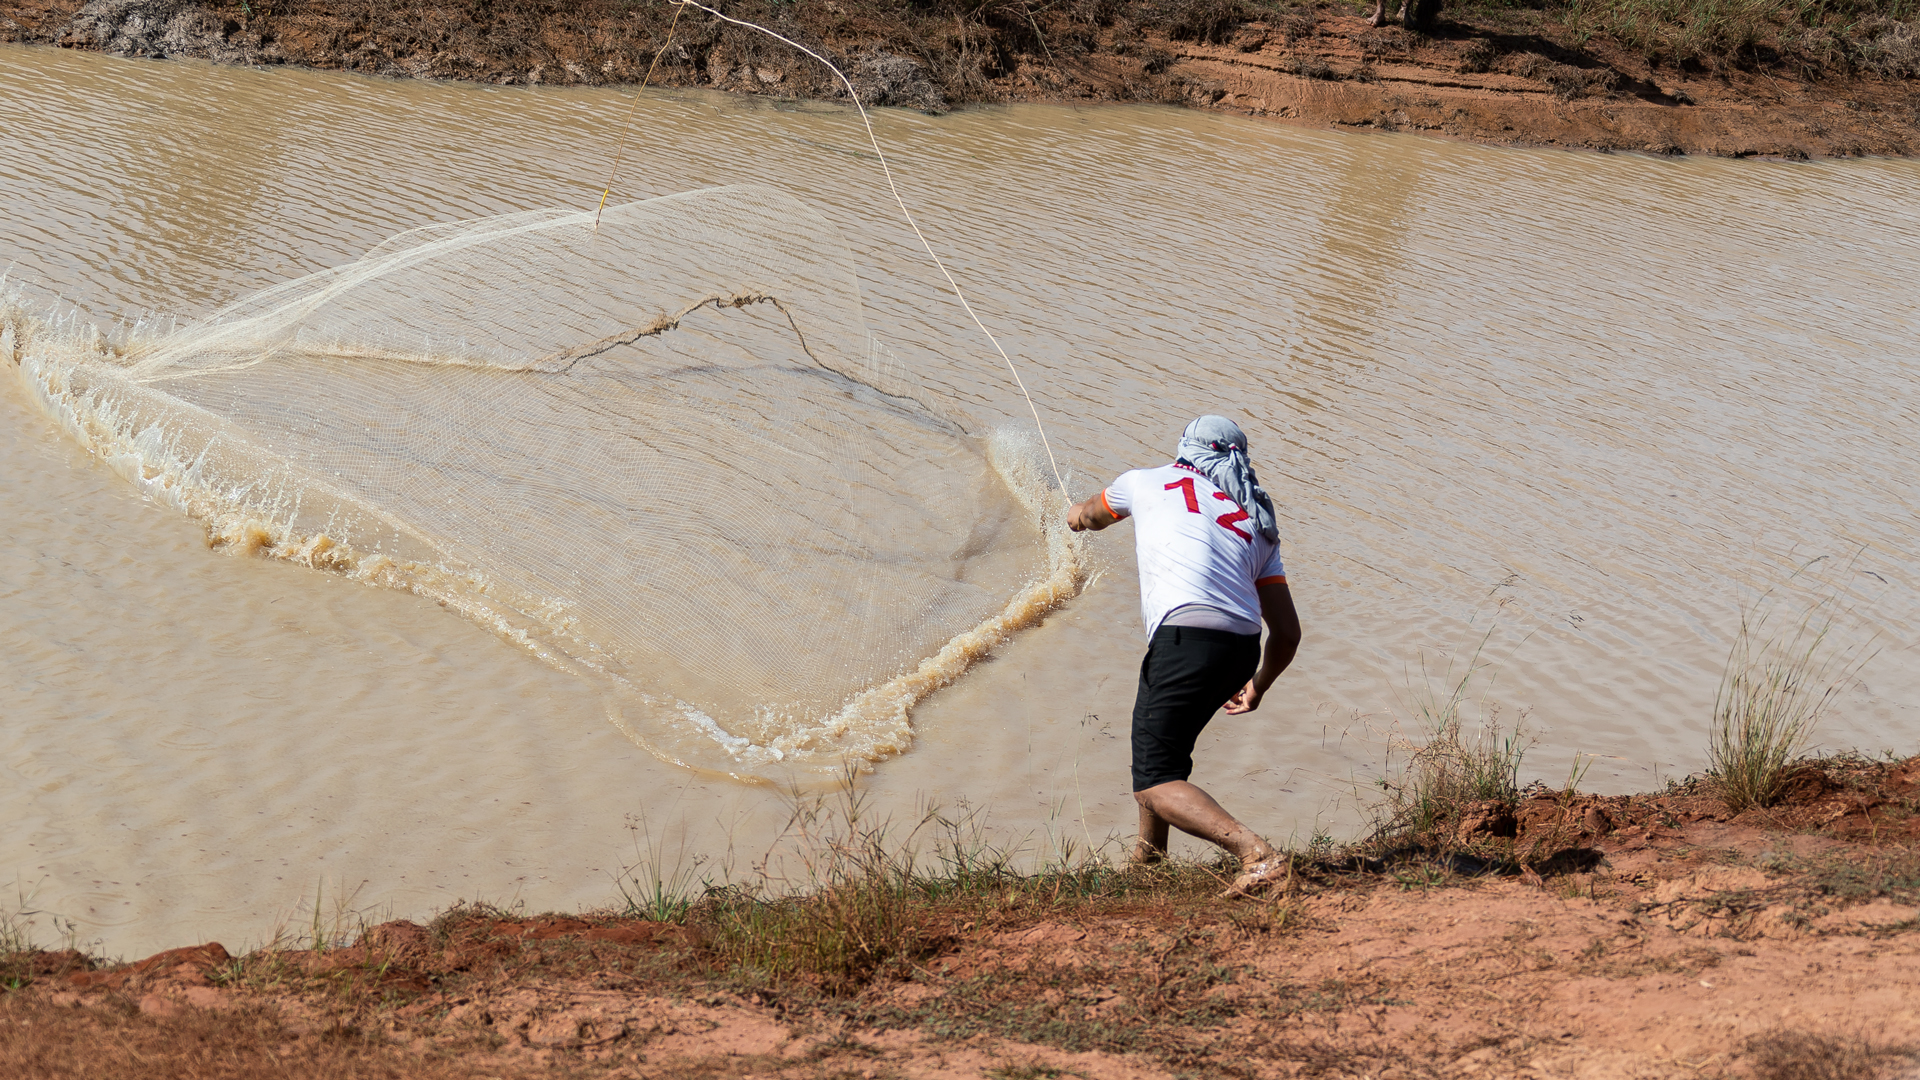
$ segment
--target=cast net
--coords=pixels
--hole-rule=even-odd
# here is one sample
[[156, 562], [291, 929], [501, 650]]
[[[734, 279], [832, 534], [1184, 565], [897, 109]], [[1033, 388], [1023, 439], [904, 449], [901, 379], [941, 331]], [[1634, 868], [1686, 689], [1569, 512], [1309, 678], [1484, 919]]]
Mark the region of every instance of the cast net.
[[1037, 619], [1080, 586], [1078, 550], [1055, 526], [1059, 493], [1022, 435], [983, 432], [932, 396], [866, 332], [854, 263], [833, 227], [777, 189], [736, 186], [679, 194], [591, 213], [533, 212], [416, 230], [384, 243], [356, 262], [256, 293], [189, 327], [114, 349], [64, 350], [15, 338], [10, 347], [56, 417], [145, 490], [206, 522], [215, 544], [295, 560], [432, 597], [563, 666], [607, 680], [615, 722], [650, 749], [685, 764], [747, 773], [777, 761], [822, 767], [899, 752], [910, 740], [909, 709], [1012, 631]]

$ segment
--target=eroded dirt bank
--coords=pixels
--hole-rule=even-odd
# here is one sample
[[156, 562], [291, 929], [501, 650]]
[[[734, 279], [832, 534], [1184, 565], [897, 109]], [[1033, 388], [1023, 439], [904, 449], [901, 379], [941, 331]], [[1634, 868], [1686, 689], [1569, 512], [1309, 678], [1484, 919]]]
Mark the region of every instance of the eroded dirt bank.
[[[843, 63], [866, 101], [929, 110], [986, 101], [1155, 101], [1276, 118], [1310, 125], [1424, 132], [1489, 143], [1734, 156], [1909, 155], [1920, 145], [1920, 36], [1914, 24], [1852, 14], [1843, 29], [1759, 21], [1731, 27], [1616, 26], [1607, 33], [1541, 8], [1450, 10], [1422, 34], [1396, 26], [1372, 27], [1349, 5], [1256, 6], [1234, 0], [1073, 0], [1039, 6], [1002, 0], [980, 6], [898, 5], [847, 0], [758, 1], [728, 8], [812, 44]], [[630, 84], [639, 80], [666, 39], [673, 8], [658, 0], [487, 0], [399, 5], [377, 0], [298, 0], [276, 3], [170, 0], [0, 0], [0, 39], [147, 57], [198, 57], [243, 64], [293, 64], [395, 77], [460, 79], [515, 84]], [[655, 82], [797, 98], [844, 97], [827, 72], [786, 47], [692, 11], [682, 16]]]
[[[110, 967], [71, 951], [6, 954], [8, 993], [0, 996], [0, 1074], [27, 1077], [197, 1076], [936, 1077], [1637, 1077], [1864, 1078], [1913, 1076], [1920, 1045], [1920, 757], [1902, 763], [1849, 761], [1802, 768], [1782, 805], [1735, 815], [1699, 784], [1652, 796], [1596, 798], [1539, 790], [1513, 806], [1468, 807], [1442, 836], [1369, 855], [1303, 853], [1291, 885], [1261, 899], [1218, 900], [1210, 874], [1194, 866], [1060, 872], [1038, 878], [950, 875], [867, 927], [887, 949], [815, 935], [767, 907], [746, 921], [719, 917], [725, 894], [653, 919], [616, 915], [526, 917], [467, 906], [426, 925], [386, 922], [337, 949], [268, 949], [237, 958], [212, 942]], [[854, 909], [815, 899], [806, 919], [833, 922]], [[826, 943], [853, 950], [835, 958], [805, 953]]]

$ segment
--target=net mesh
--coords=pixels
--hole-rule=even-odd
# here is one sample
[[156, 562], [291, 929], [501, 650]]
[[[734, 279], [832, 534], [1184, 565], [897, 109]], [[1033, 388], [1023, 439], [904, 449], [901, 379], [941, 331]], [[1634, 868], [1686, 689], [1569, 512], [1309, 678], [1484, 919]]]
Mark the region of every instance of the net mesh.
[[883, 757], [906, 747], [913, 704], [1079, 587], [1078, 549], [1052, 522], [1058, 498], [1028, 439], [1013, 431], [980, 436], [868, 336], [852, 259], [831, 225], [777, 189], [737, 186], [684, 193], [592, 213], [535, 212], [415, 230], [384, 243], [356, 262], [262, 291], [194, 325], [116, 350], [34, 346], [16, 325], [10, 346], [46, 404], [71, 430], [149, 492], [204, 520], [216, 545], [288, 558], [436, 598], [563, 665], [607, 680], [613, 720], [648, 748], [681, 763], [739, 773], [777, 762], [817, 765]]

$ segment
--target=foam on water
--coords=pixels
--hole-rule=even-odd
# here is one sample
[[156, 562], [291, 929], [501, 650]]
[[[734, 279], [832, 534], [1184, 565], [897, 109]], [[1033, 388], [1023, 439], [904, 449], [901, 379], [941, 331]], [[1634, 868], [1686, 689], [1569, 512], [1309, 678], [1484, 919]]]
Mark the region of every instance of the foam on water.
[[[988, 460], [1046, 538], [1046, 571], [1022, 587], [999, 612], [956, 635], [913, 668], [862, 691], [831, 715], [816, 719], [788, 712], [763, 711], [757, 718], [772, 735], [760, 743], [733, 735], [718, 721], [685, 702], [672, 702], [683, 727], [724, 747], [738, 768], [723, 770], [740, 779], [751, 779], [755, 770], [785, 762], [850, 763], [863, 767], [907, 751], [913, 742], [912, 708], [955, 680], [1018, 631], [1039, 625], [1045, 617], [1081, 591], [1090, 576], [1085, 540], [1064, 528], [1066, 501], [1046, 469], [1041, 449], [1028, 433], [1003, 428], [988, 443]], [[664, 748], [627, 714], [618, 695], [609, 704], [609, 718], [634, 741], [676, 765], [700, 767]], [[642, 708], [655, 703], [641, 696]]]
[[[274, 557], [433, 599], [560, 667], [601, 681], [612, 721], [634, 741], [672, 763], [746, 777], [771, 767], [829, 770], [886, 759], [911, 745], [913, 706], [1077, 592], [1085, 580], [1081, 545], [1060, 525], [1064, 503], [1031, 430], [972, 436], [860, 326], [858, 289], [831, 229], [777, 191], [723, 188], [613, 209], [592, 233], [577, 214], [543, 212], [413, 231], [350, 265], [267, 289], [187, 328], [110, 343], [76, 318], [57, 326], [8, 303], [9, 354], [44, 409], [75, 439], [149, 496], [203, 523], [213, 547]], [[966, 537], [946, 552], [937, 537]]]

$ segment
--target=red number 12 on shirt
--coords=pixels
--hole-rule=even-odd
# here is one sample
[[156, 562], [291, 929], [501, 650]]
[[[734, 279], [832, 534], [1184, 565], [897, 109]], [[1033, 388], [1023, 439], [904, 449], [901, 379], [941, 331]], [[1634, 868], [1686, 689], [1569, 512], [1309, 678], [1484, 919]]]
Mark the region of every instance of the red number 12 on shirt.
[[[1194, 485], [1194, 478], [1185, 477], [1164, 486], [1165, 490], [1181, 489], [1188, 511], [1197, 514], [1201, 512]], [[1250, 515], [1236, 506], [1233, 512], [1219, 516], [1215, 520], [1217, 524], [1245, 540], [1251, 541], [1251, 536], [1236, 526], [1236, 522], [1247, 520]], [[1221, 492], [1213, 492], [1214, 498], [1231, 502], [1231, 497]]]

